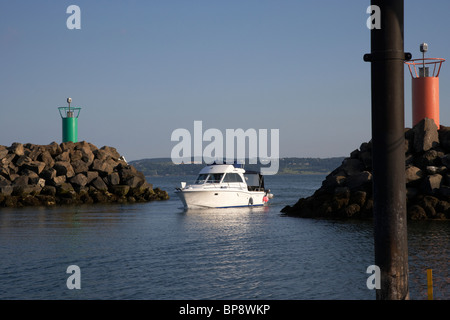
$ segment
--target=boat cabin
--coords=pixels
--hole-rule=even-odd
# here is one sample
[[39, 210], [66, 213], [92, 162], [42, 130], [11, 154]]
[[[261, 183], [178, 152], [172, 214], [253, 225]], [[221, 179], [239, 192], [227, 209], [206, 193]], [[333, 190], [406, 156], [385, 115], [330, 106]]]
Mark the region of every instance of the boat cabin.
[[203, 184], [219, 184], [242, 183], [246, 183], [248, 191], [264, 191], [264, 178], [259, 172], [253, 171], [246, 171], [241, 168], [237, 168], [232, 165], [212, 165], [206, 167], [201, 170], [195, 182], [196, 185]]

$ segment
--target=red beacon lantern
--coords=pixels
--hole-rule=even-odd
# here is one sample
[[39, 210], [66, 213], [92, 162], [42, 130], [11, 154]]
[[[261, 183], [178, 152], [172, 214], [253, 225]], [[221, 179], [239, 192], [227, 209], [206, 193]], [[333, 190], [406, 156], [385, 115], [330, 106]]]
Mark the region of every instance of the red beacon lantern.
[[440, 125], [439, 118], [439, 75], [441, 66], [445, 59], [439, 58], [425, 58], [425, 54], [428, 50], [428, 46], [425, 42], [420, 45], [420, 50], [422, 53], [422, 59], [416, 59], [404, 62], [408, 65], [412, 80], [412, 124], [413, 126], [425, 118], [433, 119], [439, 129]]

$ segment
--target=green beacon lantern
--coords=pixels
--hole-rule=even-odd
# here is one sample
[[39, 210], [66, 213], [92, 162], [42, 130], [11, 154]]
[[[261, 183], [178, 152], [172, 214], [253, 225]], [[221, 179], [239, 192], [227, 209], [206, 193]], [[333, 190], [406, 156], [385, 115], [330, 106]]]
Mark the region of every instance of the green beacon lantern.
[[70, 141], [74, 142], [78, 142], [78, 118], [81, 108], [75, 107], [71, 107], [70, 104], [72, 102], [72, 98], [67, 98], [68, 107], [58, 107], [62, 120], [62, 142], [66, 142]]

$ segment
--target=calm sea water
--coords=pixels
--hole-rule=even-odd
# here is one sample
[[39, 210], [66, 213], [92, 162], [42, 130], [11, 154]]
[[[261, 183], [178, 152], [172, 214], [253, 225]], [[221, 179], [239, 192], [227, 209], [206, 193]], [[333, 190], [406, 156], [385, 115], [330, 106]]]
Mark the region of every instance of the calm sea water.
[[[341, 222], [284, 217], [280, 213], [281, 208], [311, 194], [319, 187], [324, 176], [266, 176], [266, 184], [275, 195], [270, 207], [208, 210], [183, 210], [172, 189], [182, 180], [191, 180], [195, 177], [148, 177], [149, 181], [167, 191], [172, 196], [169, 201], [130, 205], [101, 205], [74, 207], [0, 209], [0, 299], [245, 299], [375, 299], [375, 293], [366, 286], [368, 266], [374, 264], [372, 223], [368, 221], [353, 221]], [[426, 269], [433, 269], [435, 299], [446, 299], [450, 297], [449, 272], [450, 244], [450, 226], [448, 222], [409, 223], [410, 293], [412, 299], [427, 299]], [[81, 290], [68, 290], [66, 283], [69, 275], [66, 271], [69, 265], [77, 265], [81, 272]]]

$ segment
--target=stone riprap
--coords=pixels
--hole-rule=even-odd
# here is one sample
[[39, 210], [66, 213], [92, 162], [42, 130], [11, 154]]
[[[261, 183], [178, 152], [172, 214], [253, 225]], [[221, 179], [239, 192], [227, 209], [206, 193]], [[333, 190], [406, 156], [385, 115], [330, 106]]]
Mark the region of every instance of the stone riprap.
[[59, 144], [55, 142], [48, 145], [42, 145], [15, 143], [8, 147], [0, 145], [0, 207], [42, 206], [105, 203], [145, 202], [147, 201], [168, 199], [167, 192], [154, 187], [147, 182], [145, 176], [124, 160], [115, 148], [107, 146], [99, 148], [88, 142], [83, 141], [78, 143], [68, 142]]
[[[450, 127], [440, 126], [439, 130], [432, 119], [424, 119], [411, 129], [405, 129], [405, 177], [408, 219], [415, 220], [442, 219], [450, 219]], [[372, 146], [371, 142], [361, 144], [360, 148], [352, 152], [348, 158], [344, 159], [341, 165], [327, 176], [320, 187], [312, 196], [299, 199], [297, 203], [292, 206], [286, 206], [282, 210], [286, 215], [304, 217], [331, 218], [373, 218], [372, 175]]]

